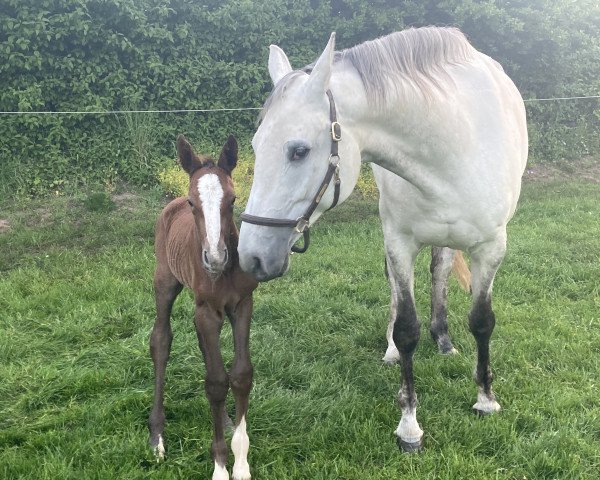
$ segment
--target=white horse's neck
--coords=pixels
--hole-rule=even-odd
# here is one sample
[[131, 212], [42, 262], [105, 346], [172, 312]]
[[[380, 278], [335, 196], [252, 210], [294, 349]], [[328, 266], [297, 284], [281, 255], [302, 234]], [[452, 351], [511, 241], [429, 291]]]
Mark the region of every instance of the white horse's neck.
[[429, 103], [421, 96], [410, 93], [410, 88], [406, 89], [407, 94], [401, 98], [393, 98], [394, 105], [388, 105], [383, 109], [376, 108], [368, 102], [361, 78], [353, 67], [346, 62], [335, 63], [330, 85], [339, 113], [339, 120], [343, 129], [347, 129], [354, 137], [359, 146], [362, 161], [375, 163], [405, 179], [425, 194], [434, 194], [439, 188], [439, 182], [447, 183], [450, 176], [462, 174], [453, 170], [452, 162], [447, 160], [460, 145], [464, 146], [468, 140], [469, 132], [457, 129], [455, 123], [451, 125], [452, 117], [456, 123], [463, 116], [459, 111], [447, 111], [452, 108], [451, 101], [444, 104], [444, 112], [441, 106]]

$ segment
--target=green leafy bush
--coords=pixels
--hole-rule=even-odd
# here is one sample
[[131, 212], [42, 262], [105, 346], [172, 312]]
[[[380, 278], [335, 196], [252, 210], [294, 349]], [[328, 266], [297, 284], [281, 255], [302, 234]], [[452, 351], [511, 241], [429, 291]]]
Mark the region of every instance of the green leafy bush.
[[[336, 31], [339, 50], [410, 25], [459, 25], [477, 48], [500, 61], [526, 98], [598, 94], [600, 90], [600, 38], [597, 33], [600, 5], [596, 0], [557, 0], [474, 2], [461, 0], [409, 2], [382, 0], [204, 0], [4, 0], [0, 6], [0, 111], [90, 111], [252, 108], [260, 106], [271, 88], [266, 67], [269, 43], [283, 46], [295, 67], [312, 62], [323, 48], [331, 31]], [[154, 182], [165, 158], [173, 156], [176, 134], [184, 133], [197, 142], [214, 148], [233, 132], [246, 147], [254, 130], [256, 111], [222, 111], [216, 112], [141, 114], [93, 114], [0, 116], [0, 194], [41, 194], [58, 190], [76, 189], [83, 184], [109, 184], [117, 178], [143, 186]], [[553, 104], [528, 104], [533, 159], [537, 161], [599, 153], [598, 139], [600, 102], [593, 100], [583, 103]]]

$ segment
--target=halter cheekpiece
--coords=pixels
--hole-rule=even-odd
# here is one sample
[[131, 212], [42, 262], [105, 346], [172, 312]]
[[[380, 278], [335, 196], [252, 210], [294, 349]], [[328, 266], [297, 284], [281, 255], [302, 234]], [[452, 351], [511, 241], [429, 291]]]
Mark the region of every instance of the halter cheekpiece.
[[331, 144], [328, 168], [324, 178], [317, 192], [305, 213], [295, 220], [256, 216], [244, 213], [240, 216], [242, 222], [263, 226], [294, 228], [296, 232], [303, 234], [304, 245], [302, 247], [292, 246], [291, 251], [297, 253], [303, 253], [308, 249], [310, 241], [309, 228], [309, 220], [319, 204], [333, 177], [334, 180], [334, 197], [330, 209], [336, 206], [338, 202], [340, 193], [339, 160], [338, 143], [341, 139], [341, 127], [337, 120], [337, 115], [333, 95], [329, 89], [326, 93], [329, 100], [330, 110], [331, 132]]

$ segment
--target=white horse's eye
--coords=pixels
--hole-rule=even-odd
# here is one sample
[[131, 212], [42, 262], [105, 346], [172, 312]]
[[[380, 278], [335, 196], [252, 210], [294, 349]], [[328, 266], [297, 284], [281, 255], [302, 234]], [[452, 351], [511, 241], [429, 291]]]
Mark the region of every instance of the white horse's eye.
[[294, 161], [300, 160], [306, 157], [308, 153], [311, 150], [307, 147], [301, 146], [302, 147], [297, 147], [292, 151], [291, 160]]

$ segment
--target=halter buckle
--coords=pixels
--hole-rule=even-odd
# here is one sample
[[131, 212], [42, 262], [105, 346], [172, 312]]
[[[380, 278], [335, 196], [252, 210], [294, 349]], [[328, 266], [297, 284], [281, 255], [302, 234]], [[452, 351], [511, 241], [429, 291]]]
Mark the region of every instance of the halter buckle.
[[309, 224], [309, 220], [304, 217], [299, 217], [297, 220], [297, 225], [296, 223], [295, 231], [298, 233], [304, 233], [307, 228], [308, 228]]
[[331, 125], [331, 132], [332, 140], [335, 142], [339, 142], [341, 139], [341, 126], [338, 121], [334, 121]]

